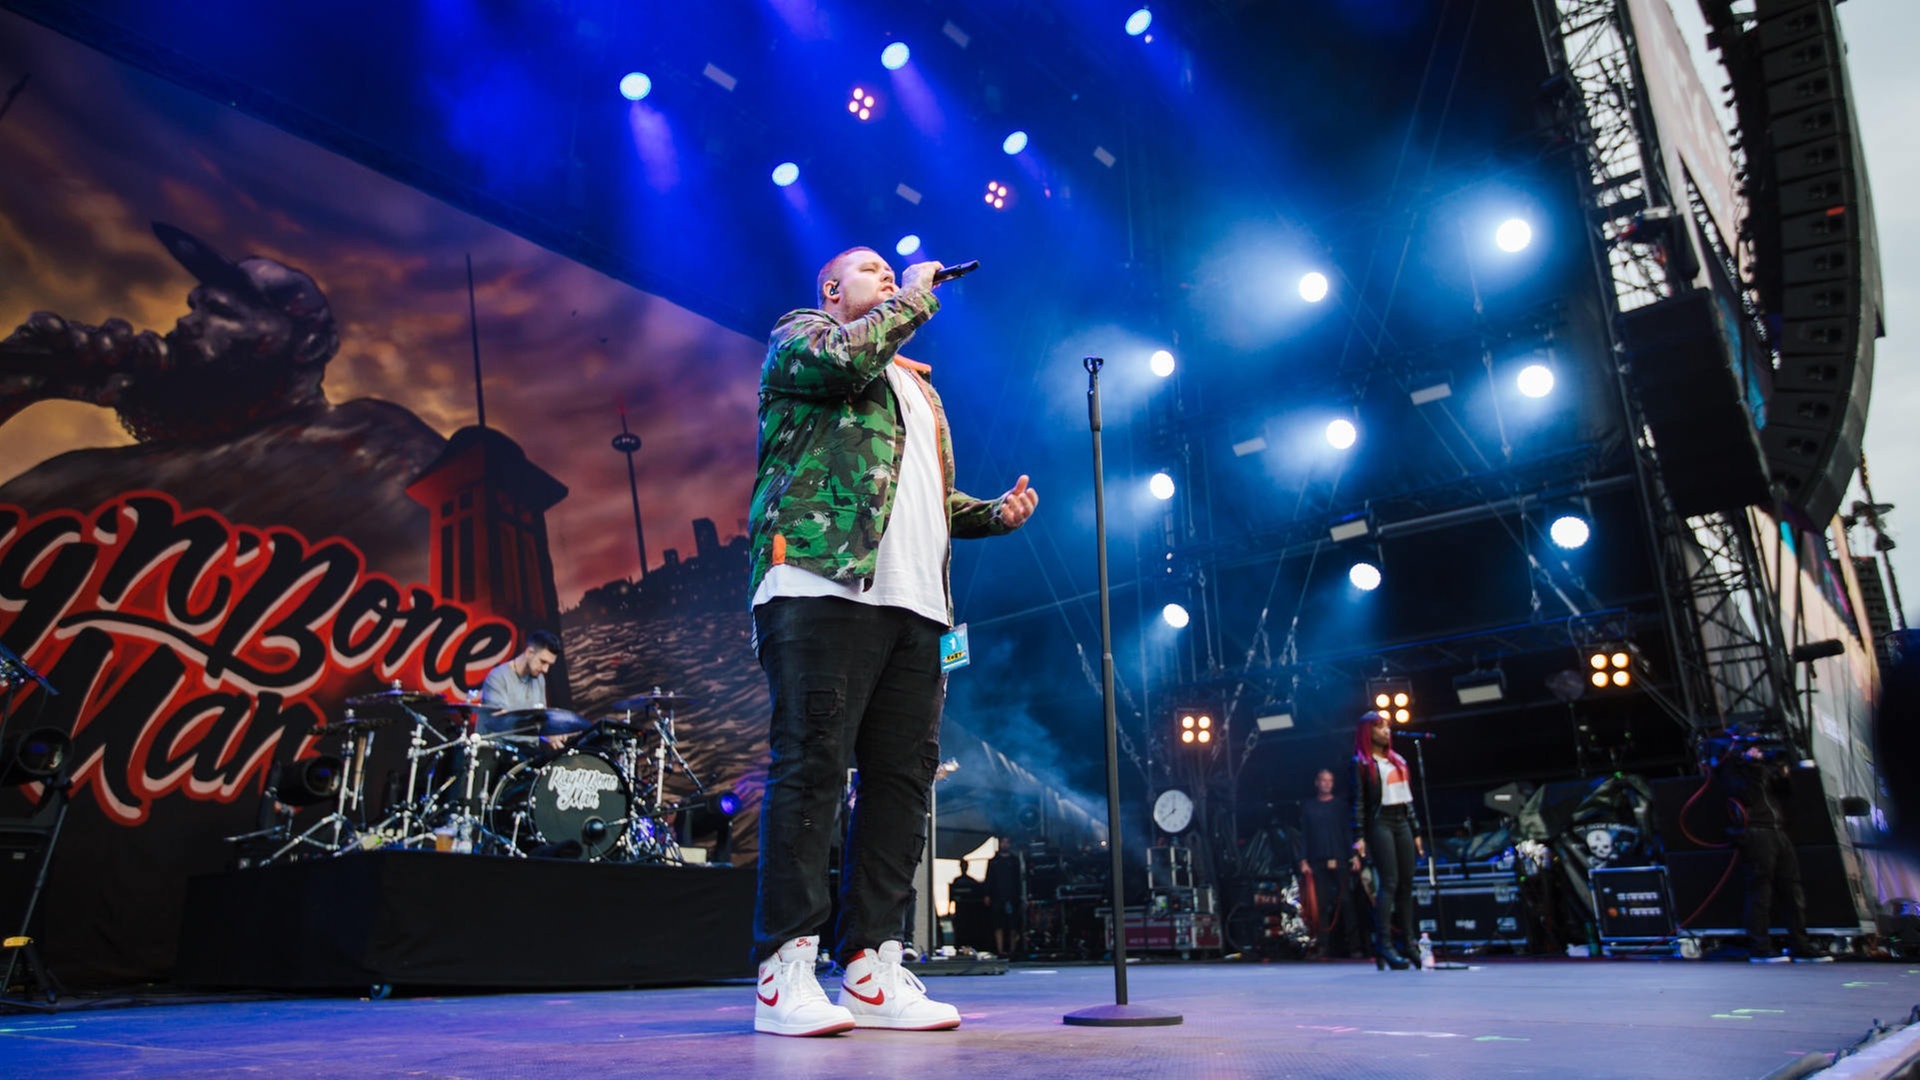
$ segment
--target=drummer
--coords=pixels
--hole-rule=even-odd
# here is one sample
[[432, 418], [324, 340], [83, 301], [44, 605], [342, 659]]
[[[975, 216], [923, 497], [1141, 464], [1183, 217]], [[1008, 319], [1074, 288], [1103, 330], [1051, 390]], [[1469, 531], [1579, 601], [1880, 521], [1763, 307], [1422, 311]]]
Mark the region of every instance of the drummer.
[[[547, 709], [547, 699], [545, 675], [560, 658], [561, 640], [549, 631], [537, 629], [527, 633], [523, 652], [489, 671], [481, 687], [481, 703], [487, 710], [479, 720], [480, 734], [496, 734], [512, 729], [514, 720], [506, 715], [520, 710]], [[543, 739], [549, 747], [558, 747], [566, 737], [550, 733]]]

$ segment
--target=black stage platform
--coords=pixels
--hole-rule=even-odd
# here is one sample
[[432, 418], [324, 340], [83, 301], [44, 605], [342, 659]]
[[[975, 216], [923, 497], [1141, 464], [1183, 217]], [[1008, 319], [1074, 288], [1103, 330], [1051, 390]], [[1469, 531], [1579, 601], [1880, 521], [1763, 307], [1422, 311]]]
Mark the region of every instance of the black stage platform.
[[175, 980], [180, 987], [366, 991], [370, 987], [526, 989], [657, 986], [749, 975], [754, 874], [729, 867], [623, 865], [408, 851], [376, 851], [199, 877], [190, 881]]

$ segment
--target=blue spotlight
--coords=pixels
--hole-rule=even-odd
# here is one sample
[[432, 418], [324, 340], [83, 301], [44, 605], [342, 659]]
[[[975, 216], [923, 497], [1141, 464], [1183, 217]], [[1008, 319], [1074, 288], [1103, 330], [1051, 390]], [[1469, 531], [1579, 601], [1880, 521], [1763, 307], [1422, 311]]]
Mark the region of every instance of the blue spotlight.
[[1549, 535], [1555, 544], [1564, 549], [1572, 550], [1582, 547], [1590, 538], [1590, 525], [1582, 518], [1571, 513], [1556, 518], [1549, 526]]
[[1495, 232], [1495, 243], [1501, 250], [1511, 253], [1516, 253], [1524, 249], [1530, 244], [1532, 237], [1532, 229], [1528, 222], [1520, 218], [1510, 218], [1499, 225]]
[[1149, 367], [1153, 374], [1162, 378], [1169, 377], [1175, 370], [1175, 357], [1167, 350], [1161, 349], [1153, 352], [1149, 358]]
[[1308, 303], [1318, 303], [1327, 296], [1329, 289], [1329, 281], [1325, 275], [1317, 271], [1311, 271], [1301, 277], [1298, 287], [1299, 295]]
[[1148, 484], [1149, 491], [1155, 498], [1163, 501], [1170, 500], [1175, 493], [1175, 484], [1172, 478], [1165, 472], [1157, 472], [1150, 477]]
[[651, 90], [652, 85], [650, 77], [643, 73], [635, 71], [624, 75], [619, 83], [620, 92], [628, 101], [639, 101], [647, 97]]
[[1166, 624], [1176, 630], [1183, 629], [1190, 624], [1190, 614], [1182, 605], [1175, 603], [1169, 603], [1163, 607], [1161, 615]]
[[1542, 363], [1530, 363], [1523, 368], [1516, 377], [1516, 386], [1521, 393], [1530, 398], [1543, 398], [1552, 392], [1555, 382], [1555, 377], [1551, 368]]
[[1349, 580], [1354, 587], [1364, 592], [1369, 592], [1378, 588], [1382, 581], [1381, 571], [1370, 562], [1361, 561], [1353, 564], [1348, 572]]
[[721, 814], [730, 816], [738, 812], [741, 802], [738, 796], [731, 792], [721, 794], [715, 804]]
[[799, 178], [799, 168], [797, 164], [792, 162], [783, 162], [772, 171], [772, 180], [777, 186], [784, 187], [791, 185]]
[[1028, 134], [1023, 131], [1017, 130], [1005, 137], [1002, 146], [1003, 152], [1009, 155], [1016, 155], [1022, 152], [1028, 145]]
[[896, 243], [896, 253], [902, 256], [910, 256], [920, 250], [921, 240], [917, 234], [907, 234]]
[[881, 64], [888, 70], [898, 70], [907, 64], [911, 55], [909, 47], [904, 42], [893, 42], [885, 47], [881, 55]]
[[1329, 444], [1336, 449], [1344, 450], [1353, 446], [1357, 439], [1357, 428], [1351, 421], [1341, 418], [1330, 422], [1326, 427], [1325, 436]]
[[1152, 14], [1149, 9], [1142, 7], [1131, 14], [1126, 20], [1125, 27], [1126, 33], [1131, 36], [1141, 36], [1152, 24]]

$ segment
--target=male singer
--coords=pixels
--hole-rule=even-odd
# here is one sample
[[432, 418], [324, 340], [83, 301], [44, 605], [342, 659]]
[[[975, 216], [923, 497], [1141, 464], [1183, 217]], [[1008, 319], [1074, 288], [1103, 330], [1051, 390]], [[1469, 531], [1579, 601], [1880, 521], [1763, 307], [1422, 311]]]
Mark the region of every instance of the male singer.
[[[939, 640], [953, 623], [948, 572], [951, 539], [1007, 534], [1027, 520], [1039, 501], [1025, 474], [998, 499], [981, 500], [953, 489], [953, 455], [940, 400], [927, 379], [929, 369], [897, 352], [940, 307], [933, 290], [941, 263], [909, 265], [898, 285], [886, 259], [863, 246], [837, 254], [818, 273], [816, 307], [789, 312], [774, 327], [761, 376], [757, 481], [750, 508], [751, 596], [757, 651], [771, 689], [770, 764], [761, 817], [759, 876], [755, 919], [756, 1031], [785, 1035], [823, 1035], [860, 1026], [925, 1031], [959, 1026], [957, 1009], [928, 999], [918, 979], [901, 966], [900, 933], [912, 877], [924, 847], [923, 822], [939, 748], [938, 731], [945, 686]], [[849, 763], [859, 769], [860, 789], [842, 867], [839, 947], [847, 962], [838, 1005], [829, 1002], [814, 976], [818, 929], [829, 915], [828, 860]]]

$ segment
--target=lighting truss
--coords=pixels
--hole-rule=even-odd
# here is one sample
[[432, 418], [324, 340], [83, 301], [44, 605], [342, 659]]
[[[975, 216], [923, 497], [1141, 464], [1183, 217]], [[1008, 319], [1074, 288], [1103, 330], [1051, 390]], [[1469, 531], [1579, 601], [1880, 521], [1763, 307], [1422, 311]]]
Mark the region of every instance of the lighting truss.
[[1624, 5], [1616, 0], [1538, 0], [1554, 23], [1565, 66], [1563, 71], [1583, 113], [1572, 122], [1585, 155], [1598, 227], [1603, 238], [1619, 308], [1623, 313], [1672, 295], [1667, 272], [1647, 246], [1629, 242], [1625, 235], [1639, 213], [1655, 206], [1672, 206], [1669, 195], [1650, 188], [1646, 144], [1640, 132], [1642, 94], [1631, 49], [1621, 27]]

